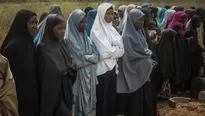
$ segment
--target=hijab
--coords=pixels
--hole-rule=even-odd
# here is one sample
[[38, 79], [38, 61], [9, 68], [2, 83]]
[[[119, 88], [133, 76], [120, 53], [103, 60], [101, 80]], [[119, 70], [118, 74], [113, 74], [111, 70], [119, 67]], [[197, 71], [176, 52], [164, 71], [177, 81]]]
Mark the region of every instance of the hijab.
[[87, 15], [90, 10], [94, 10], [93, 9], [92, 7], [86, 7], [84, 11], [86, 15]]
[[45, 12], [41, 15], [41, 16], [39, 20], [39, 24], [47, 17], [49, 13]]
[[120, 58], [119, 63], [119, 74], [117, 80], [117, 92], [120, 93], [131, 93], [135, 91], [136, 91], [148, 81], [152, 70], [152, 65], [151, 58], [152, 52], [148, 48], [148, 47], [144, 33], [143, 29], [136, 29], [134, 25], [135, 25], [138, 20], [146, 14], [142, 13], [139, 9], [134, 9], [129, 12], [129, 13], [128, 17], [123, 34], [122, 36], [124, 44], [125, 52], [122, 58]]
[[73, 86], [74, 102], [77, 108], [77, 114], [81, 115], [90, 116], [91, 116], [93, 112], [96, 108], [96, 92], [97, 78], [96, 71], [97, 67], [96, 63], [98, 62], [98, 54], [96, 49], [92, 41], [87, 35], [86, 31], [80, 32], [78, 30], [78, 26], [85, 16], [86, 15], [82, 10], [78, 9], [76, 10], [75, 10], [71, 13], [67, 22], [67, 26], [65, 36], [65, 40], [69, 48], [71, 55], [73, 58], [75, 66], [77, 70], [77, 77], [75, 82]]
[[175, 37], [177, 33], [174, 30], [170, 29], [165, 29], [162, 34], [159, 45], [157, 53], [157, 56], [159, 60], [159, 64], [158, 64], [160, 71], [165, 78], [169, 78], [171, 77], [167, 77], [173, 74], [174, 70], [174, 59], [173, 61], [174, 57], [173, 44], [175, 40]]
[[124, 13], [127, 7], [126, 5], [122, 5], [120, 6], [119, 6], [118, 10], [122, 11]]
[[122, 32], [123, 26], [123, 21], [124, 21], [126, 17], [124, 15], [125, 12], [127, 7], [126, 5], [122, 5], [117, 9], [123, 12], [123, 18], [121, 19], [120, 17], [119, 21], [120, 20], [118, 27], [119, 32]]
[[42, 30], [43, 30], [41, 26], [42, 26], [43, 22], [44, 24], [46, 19], [47, 21], [47, 17], [50, 13], [51, 14], [55, 14], [59, 15], [63, 17], [63, 15], [61, 11], [61, 8], [60, 7], [56, 5], [57, 6], [53, 6], [50, 11], [47, 15], [45, 18], [44, 16], [44, 20], [41, 21], [38, 26], [39, 30], [39, 31], [34, 39], [33, 43], [34, 41], [34, 45], [38, 46], [37, 45], [39, 40], [37, 39], [41, 38], [40, 35], [41, 32], [42, 34]]
[[[178, 22], [180, 22], [178, 21], [182, 18], [180, 17], [187, 16], [185, 12], [183, 11], [179, 11], [175, 13], [170, 24], [169, 23], [169, 28], [173, 28], [174, 25]], [[185, 24], [186, 26], [186, 20], [184, 24], [183, 23], [184, 27], [184, 30], [186, 30], [185, 26], [186, 28]]]
[[91, 32], [91, 38], [94, 42], [100, 54], [100, 60], [99, 64], [103, 63], [105, 67], [100, 67], [97, 71], [97, 73], [98, 75], [106, 73], [106, 71], [111, 70], [115, 67], [117, 59], [123, 55], [124, 51], [122, 40], [120, 35], [117, 31], [112, 25], [112, 23], [107, 23], [104, 18], [105, 15], [107, 10], [112, 7], [113, 7], [114, 10], [114, 6], [112, 4], [108, 3], [103, 3], [98, 7], [96, 19], [95, 19]]
[[147, 8], [151, 6], [151, 4], [149, 3], [145, 3], [141, 5], [141, 8]]
[[[160, 27], [162, 23], [165, 16], [165, 12], [168, 10], [165, 8], [158, 8], [157, 17], [156, 16], [157, 26]], [[159, 16], [162, 15], [161, 17]]]
[[161, 31], [166, 30], [164, 29], [168, 28], [168, 26], [171, 21], [173, 16], [176, 11], [174, 10], [167, 10], [165, 13], [165, 18], [164, 18], [160, 27]]
[[187, 14], [188, 18], [189, 21], [196, 13], [196, 10], [194, 9], [186, 9], [185, 12]]
[[124, 13], [124, 18], [123, 19], [122, 26], [124, 29], [125, 23], [126, 23], [129, 12], [133, 9], [136, 8], [136, 5], [132, 4], [129, 4], [126, 9]]
[[196, 15], [194, 15], [191, 19], [187, 29], [188, 30], [196, 29], [197, 27], [197, 23], [200, 22], [201, 22], [200, 16]]
[[57, 14], [62, 16], [63, 18], [63, 16], [60, 6], [56, 5], [52, 6], [54, 7], [51, 7], [49, 14]]
[[53, 28], [57, 25], [65, 21], [63, 17], [61, 15], [53, 14], [49, 14], [45, 20], [44, 21], [41, 27], [42, 29], [42, 31], [40, 31], [40, 35], [38, 39], [37, 50], [39, 46], [43, 47], [45, 51], [44, 52], [50, 56], [56, 64], [58, 68], [60, 71], [64, 71], [68, 69], [61, 64], [65, 64], [64, 61], [64, 56], [67, 56], [67, 54], [62, 54], [61, 43], [63, 41], [58, 40], [60, 39], [56, 37], [53, 31]]
[[87, 20], [86, 31], [88, 35], [89, 36], [90, 36], [90, 32], [92, 28], [95, 18], [97, 14], [97, 10], [90, 10], [87, 15]]
[[6, 37], [3, 43], [1, 48], [1, 52], [3, 52], [3, 51], [8, 44], [14, 42], [12, 41], [21, 40], [26, 41], [33, 40], [33, 38], [29, 32], [28, 29], [27, 24], [31, 17], [35, 16], [37, 15], [33, 12], [29, 10], [23, 9], [19, 11], [16, 16]]

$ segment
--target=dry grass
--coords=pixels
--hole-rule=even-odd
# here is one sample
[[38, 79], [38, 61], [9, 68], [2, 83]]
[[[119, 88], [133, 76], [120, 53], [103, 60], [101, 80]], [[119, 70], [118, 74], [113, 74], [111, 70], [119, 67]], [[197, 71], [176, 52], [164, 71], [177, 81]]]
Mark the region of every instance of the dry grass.
[[[68, 17], [69, 13], [75, 9], [83, 9], [88, 6], [91, 6], [95, 8], [101, 3], [97, 2], [49, 2], [45, 3], [36, 2], [24, 3], [20, 4], [14, 3], [4, 3], [0, 4], [0, 46], [6, 34], [18, 10], [19, 11], [21, 9], [29, 9], [37, 13], [39, 17], [43, 12], [48, 12], [52, 5], [57, 4], [61, 6], [63, 13], [66, 16], [64, 17]], [[157, 0], [153, 0], [152, 4], [156, 6], [164, 6], [165, 4], [172, 5], [183, 5], [187, 7], [192, 5], [196, 6], [200, 6], [201, 5], [198, 1], [198, 5], [196, 1], [193, 2], [192, 0], [185, 0], [181, 2], [171, 2], [167, 3], [167, 1], [168, 0], [165, 0], [166, 2], [160, 2]], [[111, 2], [117, 6], [115, 7], [117, 7], [122, 4], [126, 4], [133, 3], [137, 5], [141, 5], [143, 3], [141, 2]], [[184, 1], [188, 1], [189, 2], [184, 2]]]

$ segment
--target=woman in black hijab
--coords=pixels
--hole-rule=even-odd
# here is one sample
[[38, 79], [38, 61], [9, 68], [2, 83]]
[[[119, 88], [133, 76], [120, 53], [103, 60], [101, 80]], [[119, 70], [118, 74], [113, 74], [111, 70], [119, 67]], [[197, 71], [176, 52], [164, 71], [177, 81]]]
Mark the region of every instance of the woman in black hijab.
[[196, 15], [194, 16], [193, 16], [189, 25], [186, 34], [185, 32], [185, 37], [183, 38], [188, 39], [190, 39], [190, 44], [191, 60], [191, 74], [192, 78], [195, 77], [199, 76], [199, 71], [202, 65], [202, 63], [201, 54], [202, 50], [198, 42], [197, 29], [201, 24], [202, 20], [201, 20], [200, 16]]
[[161, 88], [160, 97], [165, 98], [171, 97], [170, 96], [171, 92], [170, 83], [169, 83], [171, 79], [175, 76], [175, 58], [174, 60], [175, 54], [174, 45], [175, 37], [177, 33], [173, 30], [171, 29], [167, 29], [163, 31], [159, 45], [157, 53], [157, 57], [159, 61], [159, 63], [157, 69], [156, 69], [158, 74], [157, 85], [157, 92], [159, 92]]
[[52, 14], [48, 16], [46, 21], [44, 22], [42, 26], [43, 30], [41, 34], [42, 36], [39, 40], [37, 47], [36, 57], [37, 57], [38, 74], [40, 85], [40, 115], [38, 116], [71, 116], [72, 104], [72, 78], [74, 73], [73, 72], [71, 68], [72, 66], [71, 58], [69, 54], [68, 48], [64, 48], [67, 46], [62, 44], [66, 27], [66, 22], [62, 16], [54, 14]]
[[38, 104], [37, 87], [35, 71], [35, 63], [33, 38], [34, 38], [37, 32], [37, 17], [35, 13], [29, 10], [27, 10], [23, 9], [18, 12], [16, 16], [1, 48], [1, 52], [4, 56], [8, 58], [13, 76], [16, 82], [17, 95], [18, 99], [19, 107], [19, 112], [20, 116], [37, 116], [38, 110]]

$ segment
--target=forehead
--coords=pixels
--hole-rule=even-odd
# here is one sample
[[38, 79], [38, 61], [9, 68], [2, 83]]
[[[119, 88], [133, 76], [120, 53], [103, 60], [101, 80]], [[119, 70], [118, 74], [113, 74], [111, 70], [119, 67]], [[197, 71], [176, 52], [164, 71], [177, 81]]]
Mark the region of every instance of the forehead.
[[114, 10], [112, 9], [108, 9], [106, 12], [106, 14], [113, 13], [114, 13]]

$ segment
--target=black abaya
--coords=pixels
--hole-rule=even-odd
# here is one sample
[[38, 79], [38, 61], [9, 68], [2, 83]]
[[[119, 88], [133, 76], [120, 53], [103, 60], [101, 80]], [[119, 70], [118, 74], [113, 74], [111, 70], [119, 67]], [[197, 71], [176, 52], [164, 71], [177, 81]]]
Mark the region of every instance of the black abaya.
[[97, 96], [96, 113], [96, 116], [115, 116], [116, 114], [116, 80], [117, 76], [115, 72], [115, 68], [111, 69], [113, 70], [107, 72], [104, 74], [97, 77], [99, 82], [98, 86], [97, 84], [97, 88], [96, 92]]
[[27, 24], [30, 19], [32, 16], [36, 16], [36, 14], [28, 10], [22, 10], [17, 13], [17, 14], [3, 44], [2, 43], [1, 51], [4, 56], [7, 57], [10, 63], [11, 71], [15, 80], [16, 84], [17, 98], [18, 96], [19, 112], [20, 116], [38, 116], [38, 96], [36, 79], [35, 70], [35, 61], [34, 50], [33, 39], [28, 31]]
[[74, 74], [74, 73], [71, 68], [71, 63], [72, 65], [71, 59], [69, 55], [69, 51], [66, 51], [66, 49], [64, 45], [55, 35], [53, 31], [53, 28], [64, 21], [63, 17], [59, 15], [49, 15], [46, 21], [46, 25], [44, 31], [42, 31], [43, 36], [39, 40], [39, 44], [38, 44], [36, 53], [38, 70], [38, 81], [40, 85], [40, 116], [71, 116], [72, 114], [71, 109], [72, 111], [72, 81]]

